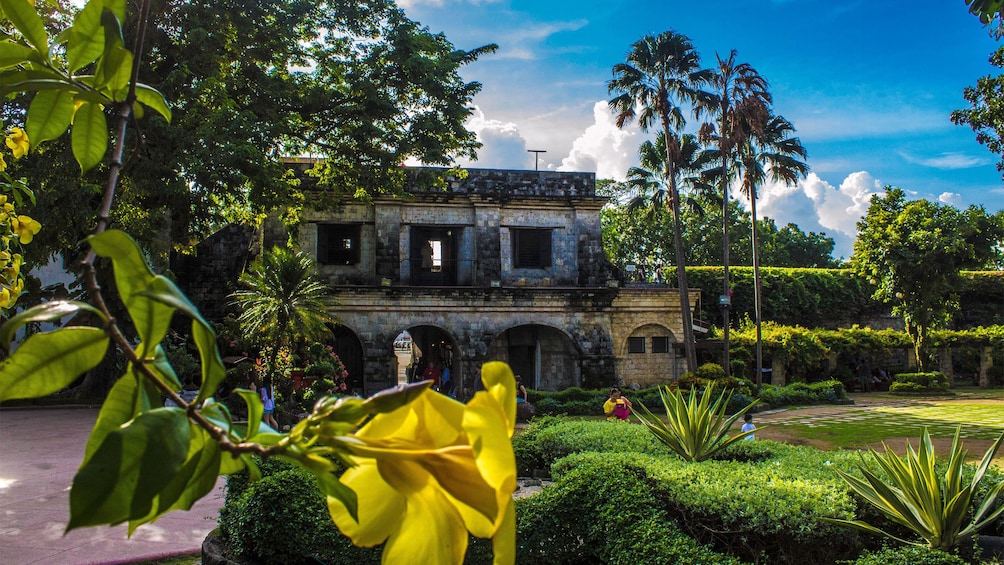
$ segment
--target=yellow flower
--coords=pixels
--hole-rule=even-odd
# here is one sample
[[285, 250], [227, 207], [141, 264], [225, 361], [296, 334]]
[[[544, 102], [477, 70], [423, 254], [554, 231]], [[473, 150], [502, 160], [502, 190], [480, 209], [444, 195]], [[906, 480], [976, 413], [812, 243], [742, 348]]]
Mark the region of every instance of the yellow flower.
[[0, 309], [6, 309], [13, 305], [14, 302], [11, 298], [11, 294], [8, 288], [2, 288], [0, 291]]
[[377, 415], [344, 442], [355, 465], [339, 479], [357, 494], [359, 522], [354, 520], [340, 500], [328, 497], [329, 510], [338, 528], [357, 545], [366, 547], [384, 543], [383, 563], [463, 563], [469, 535], [493, 539], [496, 564], [512, 564], [515, 560], [515, 516], [512, 494], [516, 486], [515, 460], [511, 440], [515, 419], [515, 379], [505, 363], [487, 363], [482, 370], [483, 389], [466, 405], [426, 388], [415, 400], [390, 412]]
[[16, 220], [12, 221], [12, 229], [19, 237], [20, 244], [29, 244], [32, 240], [34, 235], [38, 233], [41, 228], [41, 224], [37, 221], [25, 215], [19, 215]]
[[2, 155], [0, 155], [0, 172], [5, 171], [7, 167], [7, 165]]
[[6, 145], [10, 148], [16, 159], [19, 159], [25, 155], [29, 149], [29, 141], [27, 135], [23, 129], [19, 128], [12, 128], [10, 133], [6, 139]]

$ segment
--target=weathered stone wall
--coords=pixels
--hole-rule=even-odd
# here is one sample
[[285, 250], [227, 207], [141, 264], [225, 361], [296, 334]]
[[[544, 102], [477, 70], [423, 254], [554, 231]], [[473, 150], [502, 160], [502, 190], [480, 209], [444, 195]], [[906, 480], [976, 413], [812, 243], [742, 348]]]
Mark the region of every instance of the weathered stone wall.
[[220, 230], [197, 245], [193, 255], [172, 254], [170, 261], [170, 268], [176, 279], [178, 285], [194, 304], [198, 305], [202, 315], [208, 319], [221, 319], [224, 315], [230, 294], [236, 289], [236, 281], [247, 266], [260, 251], [258, 233], [254, 228], [232, 225]]

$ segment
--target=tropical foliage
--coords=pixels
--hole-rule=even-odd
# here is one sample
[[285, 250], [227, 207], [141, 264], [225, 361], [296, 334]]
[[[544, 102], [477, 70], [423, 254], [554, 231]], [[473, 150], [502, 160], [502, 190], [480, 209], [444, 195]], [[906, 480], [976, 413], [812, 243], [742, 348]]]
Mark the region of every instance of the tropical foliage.
[[[31, 335], [0, 366], [0, 400], [40, 397], [59, 390], [101, 361], [111, 345], [119, 349], [129, 362], [103, 404], [70, 490], [70, 514], [67, 529], [129, 522], [129, 532], [175, 509], [188, 509], [213, 488], [219, 475], [247, 469], [253, 478], [260, 476], [253, 457], [282, 457], [313, 473], [327, 500], [332, 519], [360, 545], [385, 543], [384, 562], [461, 563], [469, 533], [494, 540], [496, 563], [513, 563], [515, 523], [511, 494], [515, 487], [515, 463], [510, 441], [515, 421], [515, 379], [506, 364], [488, 363], [482, 369], [482, 388], [466, 406], [428, 390], [427, 384], [400, 387], [366, 399], [327, 397], [316, 404], [312, 413], [283, 435], [262, 424], [263, 405], [256, 393], [237, 389], [248, 405], [247, 424], [235, 424], [227, 407], [213, 398], [226, 376], [214, 330], [169, 278], [153, 273], [137, 243], [122, 231], [107, 229], [122, 164], [128, 124], [141, 103], [169, 119], [168, 106], [160, 92], [137, 83], [133, 52], [124, 47], [121, 24], [125, 19], [124, 0], [90, 0], [52, 46], [44, 23], [31, 4], [22, 0], [0, 0], [0, 8], [18, 34], [0, 42], [0, 77], [7, 92], [35, 93], [26, 117], [38, 143], [61, 136], [72, 122], [71, 147], [82, 170], [93, 168], [104, 158], [109, 142], [104, 110], [115, 116], [109, 175], [95, 232], [87, 241], [91, 251], [82, 267], [93, 304], [57, 300], [31, 308], [9, 320], [0, 330], [4, 344], [26, 323], [54, 321], [85, 312], [91, 323]], [[165, 354], [165, 339], [175, 313], [191, 319], [191, 334], [201, 362], [201, 388], [192, 403], [178, 396], [181, 384]], [[107, 259], [113, 267], [117, 294], [137, 335], [133, 340], [124, 334], [96, 280], [95, 257]], [[138, 3], [137, 37], [143, 38], [148, 3]], [[278, 324], [263, 322], [257, 327], [271, 336]], [[169, 398], [176, 406], [162, 407], [161, 396]], [[31, 147], [14, 139], [19, 152]], [[345, 467], [353, 467], [348, 476], [337, 476]], [[79, 74], [93, 64], [94, 74]]]
[[[960, 439], [961, 427], [956, 430], [946, 469], [936, 469], [936, 460], [930, 435], [924, 427], [918, 452], [909, 445], [905, 458], [901, 458], [887, 447], [883, 456], [871, 449], [870, 460], [879, 468], [878, 472], [863, 462], [859, 466], [863, 479], [837, 469], [840, 476], [862, 497], [892, 521], [908, 528], [919, 536], [932, 548], [948, 551], [960, 545], [1004, 512], [1004, 504], [997, 505], [998, 499], [1004, 491], [1004, 481], [996, 483], [973, 514], [969, 513], [975, 494], [1004, 438], [1004, 432], [988, 449], [970, 481], [963, 481], [965, 456]], [[870, 532], [880, 534], [908, 544], [919, 544], [915, 541], [902, 539], [895, 535], [860, 520], [838, 520], [833, 521]]]
[[660, 394], [666, 413], [667, 423], [639, 402], [636, 416], [655, 436], [675, 453], [687, 461], [698, 462], [709, 458], [721, 450], [746, 437], [745, 433], [728, 437], [731, 426], [749, 410], [757, 401], [755, 400], [731, 416], [726, 416], [730, 391], [723, 390], [713, 402], [714, 388], [709, 385], [700, 393], [693, 387], [686, 398], [681, 390], [668, 387], [660, 388]]

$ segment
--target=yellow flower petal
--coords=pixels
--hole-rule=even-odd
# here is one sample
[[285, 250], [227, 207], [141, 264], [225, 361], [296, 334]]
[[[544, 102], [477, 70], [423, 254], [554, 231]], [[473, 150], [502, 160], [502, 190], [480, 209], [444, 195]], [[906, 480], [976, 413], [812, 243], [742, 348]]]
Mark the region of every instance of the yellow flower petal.
[[493, 561], [493, 565], [512, 565], [515, 563], [516, 555], [515, 549], [516, 545], [516, 522], [515, 505], [509, 496], [509, 502], [504, 513], [503, 519], [498, 531], [492, 539], [494, 556]]
[[7, 167], [7, 165], [2, 155], [0, 155], [0, 172], [5, 171]]
[[29, 143], [27, 135], [23, 129], [19, 128], [12, 128], [10, 133], [6, 139], [6, 145], [10, 148], [16, 159], [19, 159], [25, 155], [29, 149]]
[[384, 542], [398, 527], [405, 510], [405, 498], [383, 480], [378, 472], [375, 460], [369, 460], [349, 470], [341, 477], [340, 481], [357, 493], [359, 516], [359, 523], [352, 518], [343, 504], [336, 498], [327, 497], [328, 508], [333, 520], [343, 534], [350, 538], [356, 546], [370, 547]]
[[382, 564], [405, 564], [409, 565], [417, 563], [440, 564], [462, 564], [468, 543], [468, 534], [457, 512], [442, 495], [438, 489], [430, 485], [409, 497], [406, 511], [399, 530], [389, 538], [384, 548]]
[[490, 362], [483, 365], [481, 377], [485, 392], [492, 396], [497, 404], [502, 408], [508, 430], [508, 436], [512, 436], [514, 430], [516, 417], [516, 396], [515, 379], [508, 364], [500, 362]]

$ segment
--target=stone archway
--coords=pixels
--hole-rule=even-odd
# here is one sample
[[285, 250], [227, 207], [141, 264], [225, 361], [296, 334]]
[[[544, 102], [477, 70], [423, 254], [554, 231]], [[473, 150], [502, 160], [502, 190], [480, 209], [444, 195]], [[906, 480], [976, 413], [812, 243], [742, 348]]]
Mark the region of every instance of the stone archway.
[[445, 369], [449, 368], [449, 380], [443, 384], [442, 391], [448, 394], [455, 395], [463, 377], [462, 364], [458, 362], [460, 358], [460, 353], [456, 339], [445, 330], [437, 326], [429, 325], [418, 325], [409, 327], [403, 330], [411, 337], [412, 365], [407, 372], [407, 381], [413, 382], [421, 379], [422, 373], [430, 362], [441, 372]]
[[581, 355], [572, 340], [563, 332], [550, 326], [530, 324], [513, 327], [506, 330], [496, 337], [489, 349], [487, 358], [491, 360], [502, 360], [508, 363], [515, 374], [521, 375], [523, 383], [529, 388], [555, 391], [574, 386], [581, 386]]

